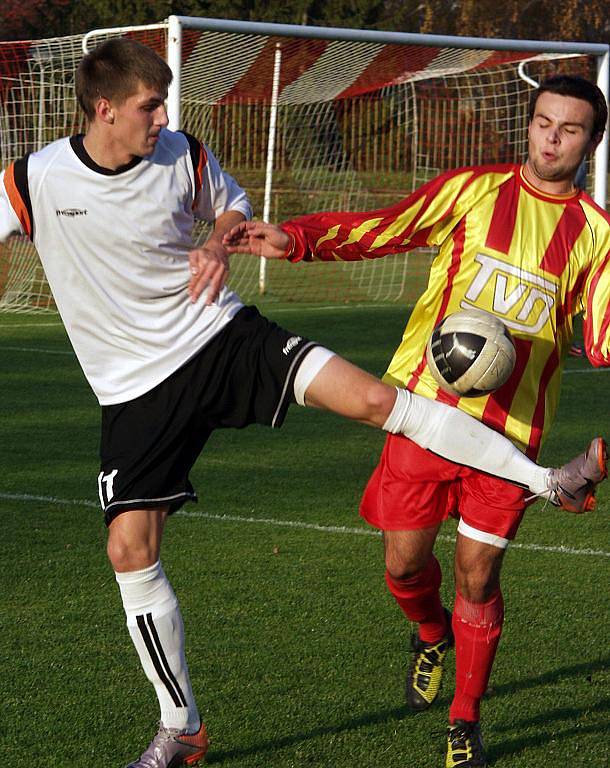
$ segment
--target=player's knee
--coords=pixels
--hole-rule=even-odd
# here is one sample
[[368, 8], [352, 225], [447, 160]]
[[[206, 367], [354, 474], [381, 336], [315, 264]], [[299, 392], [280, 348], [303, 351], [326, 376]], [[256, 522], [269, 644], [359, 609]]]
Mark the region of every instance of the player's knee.
[[416, 576], [426, 567], [429, 555], [416, 553], [404, 553], [399, 555], [395, 553], [386, 553], [385, 563], [387, 572], [392, 579], [396, 581], [402, 581], [410, 579]]
[[154, 564], [159, 558], [159, 549], [147, 541], [132, 541], [120, 535], [112, 535], [112, 532], [109, 536], [107, 546], [107, 556], [113, 568], [116, 572], [129, 572], [144, 569]]
[[365, 406], [369, 419], [376, 422], [378, 421], [382, 423], [386, 420], [393, 408], [396, 398], [396, 388], [387, 385], [380, 381], [373, 380], [369, 383], [364, 394]]
[[456, 564], [455, 576], [456, 588], [465, 599], [471, 602], [478, 603], [483, 603], [488, 601], [491, 597], [500, 588], [499, 573], [492, 569], [470, 565], [461, 567]]

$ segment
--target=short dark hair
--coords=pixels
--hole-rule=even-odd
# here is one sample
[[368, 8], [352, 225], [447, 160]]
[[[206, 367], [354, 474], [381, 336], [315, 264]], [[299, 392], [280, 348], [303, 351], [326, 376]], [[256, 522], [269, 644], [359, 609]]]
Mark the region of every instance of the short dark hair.
[[90, 121], [95, 117], [95, 106], [98, 99], [103, 97], [120, 102], [137, 92], [140, 81], [146, 86], [166, 91], [172, 79], [171, 69], [152, 49], [127, 38], [112, 38], [101, 44], [83, 58], [78, 66], [75, 85], [78, 101]]
[[544, 80], [532, 94], [529, 107], [529, 121], [533, 119], [535, 112], [537, 100], [542, 93], [548, 92], [564, 96], [569, 96], [586, 101], [592, 106], [594, 115], [592, 131], [592, 136], [603, 135], [608, 117], [608, 107], [603, 93], [597, 85], [580, 76], [560, 74], [550, 77]]

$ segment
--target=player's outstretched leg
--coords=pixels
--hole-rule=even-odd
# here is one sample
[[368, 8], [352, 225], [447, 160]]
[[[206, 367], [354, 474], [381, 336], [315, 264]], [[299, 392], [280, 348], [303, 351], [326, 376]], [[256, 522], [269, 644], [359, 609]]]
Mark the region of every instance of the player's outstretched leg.
[[177, 768], [181, 766], [195, 766], [204, 758], [208, 748], [208, 739], [205, 726], [202, 722], [199, 731], [193, 734], [189, 734], [182, 730], [166, 728], [161, 723], [157, 733], [146, 750], [139, 759], [129, 764], [126, 768], [171, 768]]
[[448, 727], [447, 744], [447, 752], [445, 768], [486, 768], [487, 764], [480, 730], [479, 723], [457, 720]]
[[444, 667], [444, 661], [448, 651], [454, 644], [451, 613], [445, 609], [446, 623], [447, 627], [446, 634], [436, 642], [425, 642], [421, 640], [418, 632], [414, 632], [411, 638], [413, 656], [407, 672], [406, 683], [406, 700], [409, 707], [415, 711], [423, 711], [432, 705], [440, 691]]
[[[531, 461], [508, 439], [459, 409], [418, 395], [407, 390], [388, 386], [329, 351], [318, 347], [305, 358], [296, 375], [294, 389], [297, 402], [327, 409], [344, 416], [376, 426], [394, 434], [403, 434], [421, 446], [451, 461], [471, 467], [530, 489], [532, 493], [543, 498], [558, 499], [561, 505], [574, 495], [573, 511], [585, 511], [595, 485], [605, 477], [604, 441], [590, 446], [586, 454], [554, 472]], [[593, 486], [581, 493], [582, 486], [588, 484]], [[580, 459], [584, 459], [581, 467], [577, 464]]]
[[607, 477], [607, 445], [600, 436], [592, 440], [586, 451], [558, 469], [552, 469], [550, 474], [551, 494], [550, 500], [555, 504], [570, 512], [578, 514], [593, 510], [596, 502], [595, 495], [597, 485]]
[[549, 491], [548, 469], [537, 465], [523, 454], [511, 441], [457, 408], [426, 398], [401, 388], [389, 386], [343, 359], [322, 348], [315, 348], [302, 362], [295, 379], [294, 392], [297, 403], [324, 408], [349, 418], [359, 420], [394, 434], [403, 434], [421, 446], [447, 459], [511, 481], [529, 489], [537, 496]]

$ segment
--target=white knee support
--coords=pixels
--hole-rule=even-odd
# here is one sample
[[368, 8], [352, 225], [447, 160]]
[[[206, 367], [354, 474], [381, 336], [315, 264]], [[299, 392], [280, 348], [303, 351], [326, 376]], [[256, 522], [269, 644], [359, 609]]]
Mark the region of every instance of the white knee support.
[[304, 407], [305, 403], [305, 394], [307, 389], [323, 367], [331, 358], [335, 356], [335, 353], [321, 346], [315, 346], [306, 354], [299, 367], [294, 382], [294, 392], [296, 403]]

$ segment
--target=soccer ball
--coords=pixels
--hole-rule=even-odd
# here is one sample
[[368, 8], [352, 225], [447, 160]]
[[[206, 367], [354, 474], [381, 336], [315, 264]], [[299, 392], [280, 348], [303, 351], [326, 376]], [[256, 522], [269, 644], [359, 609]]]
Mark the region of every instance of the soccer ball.
[[426, 353], [427, 363], [434, 378], [443, 390], [460, 397], [477, 397], [494, 391], [505, 383], [513, 371], [516, 358], [515, 346], [509, 331], [502, 321], [494, 315], [482, 310], [469, 309], [456, 312], [444, 318], [434, 330], [428, 342]]

